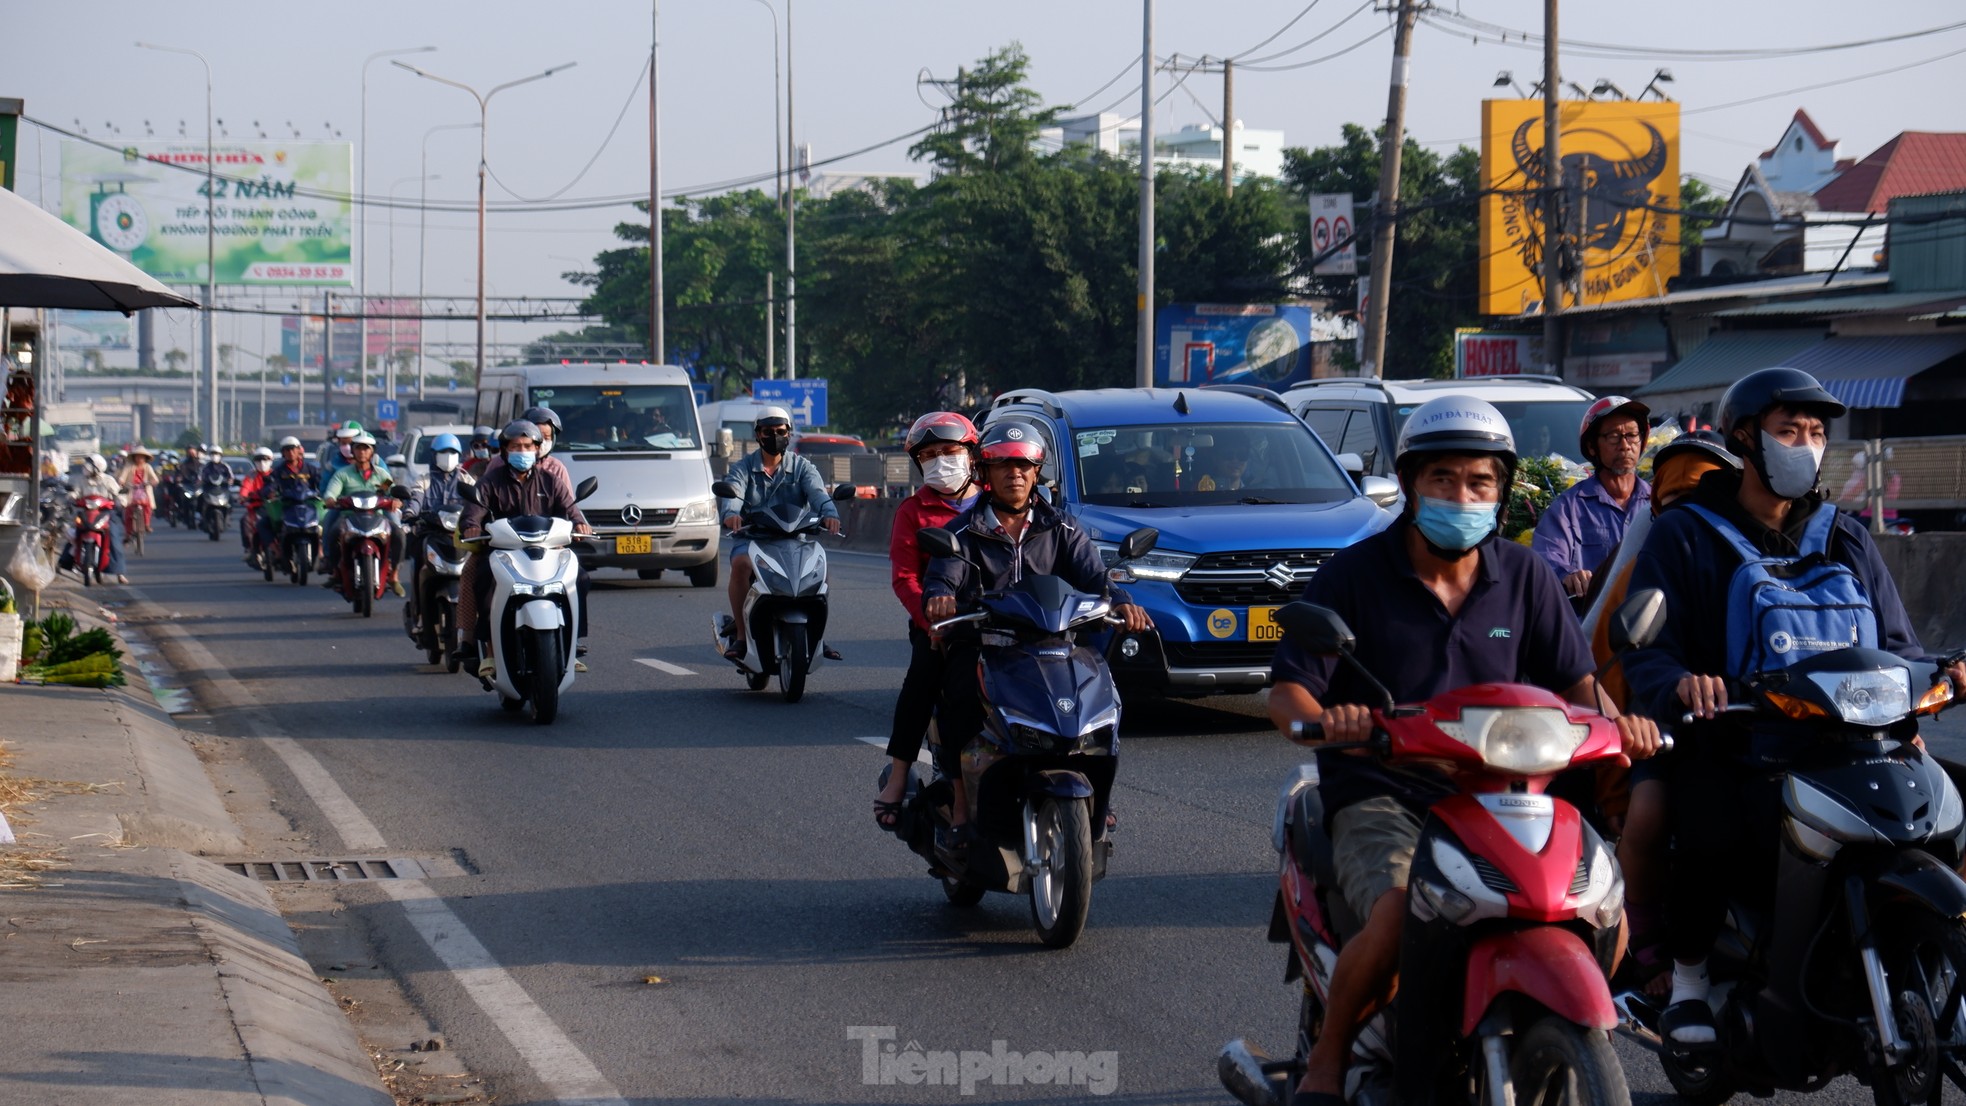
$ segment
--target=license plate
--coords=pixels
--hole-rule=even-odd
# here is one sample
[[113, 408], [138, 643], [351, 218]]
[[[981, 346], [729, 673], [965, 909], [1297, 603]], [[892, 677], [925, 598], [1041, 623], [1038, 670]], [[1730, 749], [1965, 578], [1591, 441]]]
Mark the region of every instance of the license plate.
[[1274, 642], [1280, 640], [1284, 630], [1275, 622], [1274, 616], [1279, 607], [1248, 607], [1246, 623], [1248, 628], [1247, 637], [1248, 641]]
[[652, 536], [644, 534], [619, 535], [615, 538], [617, 555], [651, 554], [652, 550]]

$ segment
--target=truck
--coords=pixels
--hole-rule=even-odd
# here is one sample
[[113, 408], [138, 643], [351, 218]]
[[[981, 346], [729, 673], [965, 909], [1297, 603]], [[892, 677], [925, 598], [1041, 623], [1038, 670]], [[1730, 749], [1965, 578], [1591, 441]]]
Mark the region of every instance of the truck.
[[100, 430], [91, 404], [84, 402], [62, 402], [45, 405], [41, 413], [43, 448], [56, 448], [72, 460], [85, 454], [100, 452], [102, 446]]

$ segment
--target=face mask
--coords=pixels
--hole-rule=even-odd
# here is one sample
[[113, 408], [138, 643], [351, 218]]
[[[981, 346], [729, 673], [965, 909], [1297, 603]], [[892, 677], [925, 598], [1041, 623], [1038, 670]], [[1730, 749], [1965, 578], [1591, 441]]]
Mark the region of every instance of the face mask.
[[433, 466], [439, 471], [447, 473], [454, 471], [458, 468], [460, 460], [459, 455], [453, 451], [443, 451], [435, 454], [433, 458]]
[[506, 453], [506, 463], [517, 472], [524, 472], [530, 470], [534, 465], [537, 455], [534, 451], [514, 451]]
[[1429, 541], [1441, 548], [1454, 551], [1463, 551], [1471, 549], [1492, 533], [1497, 522], [1497, 506], [1492, 503], [1464, 504], [1421, 496], [1414, 523]]
[[474, 459], [488, 459], [490, 450], [482, 448], [475, 448], [471, 451]]
[[953, 454], [929, 459], [923, 466], [924, 482], [933, 489], [944, 494], [952, 494], [962, 489], [971, 477], [969, 458], [961, 454]]
[[266, 473], [271, 471], [273, 464], [270, 459], [262, 459], [255, 461], [255, 468], [262, 473]]
[[1825, 449], [1822, 445], [1785, 445], [1764, 431], [1760, 431], [1761, 441], [1760, 467], [1767, 486], [1776, 495], [1785, 499], [1795, 499], [1807, 494], [1815, 485]]
[[352, 445], [347, 443], [342, 443], [339, 447], [340, 456], [345, 460], [352, 460]]
[[785, 453], [789, 444], [789, 435], [781, 435], [763, 434], [758, 437], [761, 450], [769, 456], [779, 456]]
[[542, 438], [539, 444], [538, 452], [541, 457], [548, 455], [551, 451], [553, 441], [548, 438]]

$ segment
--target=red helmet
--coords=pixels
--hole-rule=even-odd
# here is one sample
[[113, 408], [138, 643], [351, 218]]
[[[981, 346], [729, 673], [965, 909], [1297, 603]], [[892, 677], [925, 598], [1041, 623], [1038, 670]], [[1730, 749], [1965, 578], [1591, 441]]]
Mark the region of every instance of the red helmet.
[[973, 451], [979, 446], [979, 436], [971, 420], [958, 413], [946, 411], [936, 411], [923, 415], [912, 424], [905, 438], [905, 450], [912, 458], [920, 448], [949, 443], [962, 444]]
[[1598, 399], [1589, 405], [1583, 417], [1579, 432], [1580, 453], [1585, 459], [1596, 462], [1594, 446], [1600, 423], [1614, 416], [1628, 417], [1636, 421], [1642, 439], [1649, 431], [1649, 408], [1641, 402], [1623, 396], [1609, 395]]
[[1044, 446], [1035, 431], [1016, 423], [1002, 423], [991, 427], [984, 435], [981, 444], [981, 460], [983, 464], [1013, 460], [1024, 460], [1035, 466], [1041, 466], [1045, 457]]

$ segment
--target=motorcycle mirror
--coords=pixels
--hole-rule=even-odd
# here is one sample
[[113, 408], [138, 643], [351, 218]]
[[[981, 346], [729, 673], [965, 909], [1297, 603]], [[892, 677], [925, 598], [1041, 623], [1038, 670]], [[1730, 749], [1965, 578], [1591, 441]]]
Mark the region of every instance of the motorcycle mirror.
[[474, 481], [460, 481], [458, 490], [460, 497], [469, 503], [482, 506], [483, 501], [478, 484]]
[[734, 437], [732, 431], [727, 428], [722, 428], [717, 433], [715, 439], [712, 443], [711, 456], [717, 459], [732, 457], [734, 446]]
[[922, 528], [918, 533], [918, 545], [934, 557], [960, 558], [962, 554], [959, 542], [953, 533], [945, 529], [937, 527]]
[[581, 481], [575, 490], [575, 501], [580, 502], [592, 496], [597, 490], [599, 485], [597, 477], [589, 476]]
[[735, 486], [727, 481], [716, 481], [712, 486], [713, 494], [722, 499], [737, 499], [741, 498]]
[[1128, 533], [1121, 543], [1118, 552], [1119, 559], [1130, 561], [1143, 556], [1156, 547], [1160, 531], [1151, 527], [1142, 527]]
[[1611, 647], [1615, 653], [1644, 648], [1651, 644], [1663, 629], [1667, 615], [1664, 593], [1658, 589], [1646, 589], [1630, 595], [1615, 613], [1609, 630]]
[[831, 498], [836, 501], [847, 501], [857, 498], [858, 490], [856, 486], [850, 483], [841, 483], [834, 488], [831, 494]]
[[1401, 489], [1396, 480], [1383, 476], [1368, 476], [1360, 478], [1361, 493], [1380, 507], [1390, 509], [1396, 505], [1401, 495]]
[[407, 500], [411, 494], [410, 489], [403, 485], [399, 484], [392, 484], [388, 490], [388, 494], [390, 498], [400, 500]]
[[1305, 651], [1314, 655], [1350, 654], [1355, 645], [1355, 636], [1339, 615], [1328, 608], [1297, 600], [1280, 608], [1274, 614], [1275, 622], [1292, 636]]

